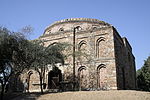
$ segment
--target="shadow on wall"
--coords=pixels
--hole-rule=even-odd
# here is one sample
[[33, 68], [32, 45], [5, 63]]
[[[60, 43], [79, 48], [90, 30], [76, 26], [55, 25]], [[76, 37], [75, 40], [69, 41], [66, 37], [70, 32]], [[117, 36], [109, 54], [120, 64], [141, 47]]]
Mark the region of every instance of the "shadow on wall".
[[24, 88], [24, 84], [20, 77], [20, 73], [19, 75], [16, 75], [12, 76], [9, 82], [8, 91], [13, 92], [23, 92]]

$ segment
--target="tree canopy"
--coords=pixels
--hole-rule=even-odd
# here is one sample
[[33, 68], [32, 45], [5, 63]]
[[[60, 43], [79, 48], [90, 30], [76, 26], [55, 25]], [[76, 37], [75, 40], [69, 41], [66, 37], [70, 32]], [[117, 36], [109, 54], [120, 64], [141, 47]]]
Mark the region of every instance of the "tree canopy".
[[[47, 68], [49, 64], [53, 65], [57, 63], [61, 63], [64, 64], [64, 60], [65, 56], [63, 54], [63, 50], [64, 50], [66, 46], [64, 44], [58, 43], [52, 44], [47, 47], [44, 46], [44, 41], [40, 40], [27, 40], [27, 39], [23, 33], [19, 32], [12, 32], [5, 28], [1, 27], [0, 28], [0, 83], [2, 87], [1, 94], [1, 100], [5, 89], [6, 84], [8, 83], [11, 77], [12, 76], [16, 77], [20, 75], [26, 68], [26, 70], [33, 69], [39, 73], [40, 79], [41, 92], [43, 92], [42, 86], [43, 84], [42, 78], [43, 80], [44, 73]], [[29, 31], [24, 31], [27, 32]]]
[[59, 43], [52, 44], [47, 47], [44, 46], [44, 41], [40, 40], [36, 40], [32, 41], [32, 47], [30, 47], [31, 51], [30, 49], [30, 55], [28, 55], [33, 57], [31, 57], [33, 62], [31, 63], [30, 68], [31, 68], [37, 71], [39, 75], [40, 79], [41, 94], [42, 92], [43, 94], [43, 80], [42, 80], [44, 76], [46, 68], [47, 69], [48, 69], [48, 65], [55, 66], [56, 63], [60, 63], [64, 64], [64, 57], [63, 53], [62, 53], [65, 47], [63, 44]]
[[141, 90], [146, 91], [150, 91], [150, 55], [147, 59], [146, 61], [145, 59], [145, 62], [142, 68], [137, 71], [137, 81], [138, 89]]
[[24, 52], [23, 50], [22, 43], [24, 43], [28, 42], [22, 34], [16, 32], [12, 32], [5, 28], [1, 27], [0, 28], [0, 83], [2, 88], [1, 93], [1, 100], [2, 98], [5, 87], [9, 80], [11, 75], [16, 73], [19, 72], [21, 73], [22, 72], [24, 68], [19, 66], [22, 62], [19, 60], [22, 60], [18, 57], [21, 57], [23, 59], [24, 56], [22, 56]]

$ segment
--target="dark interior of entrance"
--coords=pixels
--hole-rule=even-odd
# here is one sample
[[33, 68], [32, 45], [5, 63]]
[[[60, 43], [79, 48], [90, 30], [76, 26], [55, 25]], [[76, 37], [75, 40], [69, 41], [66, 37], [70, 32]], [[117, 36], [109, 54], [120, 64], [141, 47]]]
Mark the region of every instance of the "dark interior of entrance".
[[61, 70], [60, 70], [56, 67], [54, 67], [53, 70], [51, 70], [48, 74], [48, 89], [59, 89], [60, 87], [60, 83], [62, 80], [62, 75]]

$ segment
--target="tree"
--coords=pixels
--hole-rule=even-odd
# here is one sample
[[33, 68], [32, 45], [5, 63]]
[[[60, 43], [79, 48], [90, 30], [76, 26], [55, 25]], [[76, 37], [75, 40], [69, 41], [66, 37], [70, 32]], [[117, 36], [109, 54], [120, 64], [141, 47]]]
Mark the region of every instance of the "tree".
[[[49, 65], [49, 64], [53, 66], [57, 63], [61, 63], [64, 64], [64, 60], [65, 56], [64, 56], [62, 51], [64, 50], [66, 46], [62, 44], [58, 43], [52, 44], [47, 47], [44, 47], [44, 41], [39, 40], [35, 40], [31, 41], [27, 40], [24, 35], [20, 32], [11, 32], [5, 28], [1, 28], [0, 26], [0, 80], [2, 88], [1, 94], [3, 94], [0, 96], [3, 96], [4, 90], [6, 85], [10, 79], [10, 77], [12, 78], [17, 77], [26, 69], [28, 70], [28, 69], [32, 68], [36, 70], [39, 74], [40, 78], [40, 81], [41, 93], [43, 93], [43, 79], [45, 72], [46, 68], [47, 70], [47, 65]], [[23, 33], [27, 34], [30, 30], [30, 28], [25, 28]], [[15, 76], [13, 77], [10, 76]]]
[[145, 59], [145, 62], [142, 68], [137, 71], [137, 81], [138, 89], [141, 90], [146, 91], [150, 91], [150, 55], [147, 59], [146, 61]]
[[31, 55], [33, 55], [33, 58], [34, 60], [31, 66], [31, 68], [32, 68], [38, 72], [40, 80], [40, 83], [41, 93], [43, 93], [43, 80], [46, 68], [47, 69], [48, 69], [48, 65], [55, 66], [56, 63], [60, 63], [64, 64], [64, 56], [62, 52], [63, 51], [65, 46], [62, 44], [58, 43], [49, 45], [48, 47], [44, 47], [44, 42], [40, 40], [36, 40], [31, 42], [33, 43], [32, 49], [34, 49], [30, 51]]
[[8, 83], [9, 78], [10, 78], [12, 66], [10, 61], [8, 60], [0, 60], [0, 68], [1, 66], [0, 71], [0, 81], [2, 89], [1, 90], [1, 100], [3, 99], [4, 92], [5, 88]]
[[17, 41], [16, 40], [13, 35], [10, 35], [11, 32], [5, 28], [1, 28], [0, 26], [0, 81], [2, 89], [1, 92], [1, 99], [3, 99], [4, 90], [7, 83], [11, 75], [11, 73], [12, 67], [10, 63], [12, 62], [13, 52], [16, 47], [16, 45], [15, 45]]
[[[25, 64], [24, 60], [27, 57], [23, 54], [26, 54], [25, 49], [26, 51], [25, 47], [27, 47], [22, 45], [25, 44], [29, 44], [29, 41], [25, 39], [25, 37], [20, 33], [14, 32], [10, 32], [8, 29], [0, 27], [0, 81], [2, 89], [1, 92], [1, 99], [3, 99], [4, 89], [5, 91], [6, 84], [8, 84], [9, 80], [13, 73], [13, 75], [14, 75], [18, 73], [21, 73], [27, 66], [28, 65], [24, 66], [26, 63], [27, 65], [27, 61]], [[27, 60], [25, 60], [26, 62]]]

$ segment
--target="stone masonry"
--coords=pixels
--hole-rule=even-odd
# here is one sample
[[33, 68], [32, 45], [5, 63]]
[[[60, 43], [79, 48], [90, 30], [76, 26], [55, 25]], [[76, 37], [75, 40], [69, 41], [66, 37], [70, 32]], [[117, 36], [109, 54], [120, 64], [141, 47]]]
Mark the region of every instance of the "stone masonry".
[[[76, 56], [75, 61], [75, 66], [76, 84], [76, 88], [80, 90], [84, 90], [105, 89], [135, 89], [136, 87], [136, 80], [135, 59], [133, 54], [132, 53], [132, 49], [127, 39], [126, 38], [122, 38], [117, 31], [113, 26], [105, 22], [96, 19], [82, 18], [69, 18], [71, 19], [67, 19], [59, 21], [58, 21], [52, 24], [45, 29], [44, 34], [38, 39], [44, 40], [45, 46], [47, 46], [53, 43], [61, 43], [66, 42], [70, 44], [73, 44], [73, 31], [75, 27], [75, 51], [77, 52], [81, 51], [81, 55]], [[60, 79], [64, 82], [71, 82], [72, 80], [73, 69], [72, 56], [69, 56], [65, 62], [65, 65], [58, 64], [58, 67], [61, 71], [62, 75], [62, 79]], [[45, 88], [48, 88], [49, 82], [49, 74], [48, 74], [52, 68], [50, 68], [47, 72], [45, 76], [45, 82], [47, 87]], [[29, 89], [33, 90], [32, 89], [40, 82], [32, 82], [29, 87], [34, 87]], [[35, 81], [31, 73], [31, 75], [32, 81]], [[72, 53], [72, 49], [68, 52]]]

